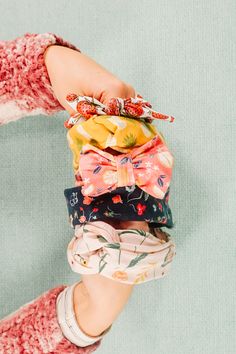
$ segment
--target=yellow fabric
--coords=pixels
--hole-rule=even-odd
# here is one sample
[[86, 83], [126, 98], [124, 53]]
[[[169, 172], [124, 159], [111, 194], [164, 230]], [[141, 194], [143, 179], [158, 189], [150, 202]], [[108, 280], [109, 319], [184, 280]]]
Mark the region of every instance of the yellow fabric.
[[134, 119], [121, 116], [114, 116], [106, 115], [100, 116], [96, 115], [81, 123], [76, 123], [73, 127], [68, 130], [67, 137], [69, 146], [73, 154], [73, 163], [74, 173], [78, 172], [80, 152], [83, 146], [88, 143], [93, 145], [103, 150], [109, 147], [119, 152], [126, 153], [131, 151], [135, 147], [141, 146], [149, 141], [158, 134], [162, 136], [163, 140], [165, 141], [163, 136], [156, 129], [151, 123], [148, 123], [139, 119]]

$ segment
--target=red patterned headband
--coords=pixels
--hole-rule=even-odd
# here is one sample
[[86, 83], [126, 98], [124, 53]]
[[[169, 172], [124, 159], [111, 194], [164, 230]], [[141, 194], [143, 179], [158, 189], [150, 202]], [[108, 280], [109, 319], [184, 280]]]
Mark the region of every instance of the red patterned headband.
[[66, 96], [66, 100], [70, 107], [74, 109], [77, 113], [73, 114], [66, 122], [65, 120], [64, 126], [69, 129], [82, 117], [88, 119], [95, 115], [108, 115], [123, 116], [131, 118], [146, 119], [150, 122], [154, 119], [158, 119], [168, 121], [172, 123], [175, 119], [173, 116], [164, 115], [164, 114], [154, 111], [151, 104], [143, 99], [141, 95], [137, 94], [137, 97], [133, 98], [128, 98], [124, 99], [119, 97], [111, 98], [106, 105], [103, 104], [95, 98], [87, 96], [82, 96], [71, 93]]

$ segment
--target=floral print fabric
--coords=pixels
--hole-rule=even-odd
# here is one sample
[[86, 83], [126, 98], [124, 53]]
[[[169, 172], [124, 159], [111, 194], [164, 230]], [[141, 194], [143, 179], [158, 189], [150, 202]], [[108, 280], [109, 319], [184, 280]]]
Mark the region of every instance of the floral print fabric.
[[88, 143], [102, 150], [104, 150], [109, 147], [116, 151], [123, 153], [128, 153], [135, 147], [140, 146], [146, 143], [158, 134], [157, 133], [156, 128], [152, 124], [139, 120], [123, 117], [103, 115], [104, 116], [94, 116], [87, 120], [81, 118], [72, 128], [68, 130], [67, 135], [68, 144], [73, 154], [73, 161], [74, 175], [78, 172], [80, 156], [80, 153], [83, 146]]
[[86, 96], [81, 96], [71, 93], [66, 96], [66, 101], [77, 113], [73, 114], [63, 125], [69, 129], [67, 135], [68, 143], [73, 155], [73, 163], [74, 173], [77, 173], [79, 165], [80, 153], [82, 146], [88, 143], [93, 145], [103, 150], [109, 147], [116, 151], [123, 153], [129, 152], [135, 147], [140, 146], [151, 140], [157, 133], [161, 135], [151, 123], [152, 119], [159, 119], [173, 122], [175, 118], [155, 111], [151, 108], [151, 104], [143, 99], [139, 93], [136, 98], [129, 98], [125, 99], [117, 97], [111, 98], [106, 105], [92, 97]]
[[83, 195], [94, 197], [114, 190], [118, 187], [137, 185], [147, 193], [159, 199], [163, 198], [170, 184], [174, 159], [167, 146], [163, 143], [162, 139], [157, 136], [149, 142], [137, 148], [134, 148], [129, 154], [121, 154], [115, 156], [99, 149], [89, 144], [85, 145], [82, 149], [81, 153], [79, 171], [77, 175], [77, 182], [80, 176]]
[[149, 232], [138, 230], [117, 230], [107, 223], [98, 221], [96, 222], [89, 222], [84, 225], [76, 226], [75, 231], [75, 235], [70, 242], [68, 246], [67, 253], [68, 261], [73, 271], [82, 274], [99, 274], [120, 282], [130, 284], [139, 284], [159, 278], [164, 277], [169, 271], [173, 259], [175, 255], [175, 245], [170, 235], [166, 233], [167, 241], [160, 239]]
[[[174, 159], [167, 146], [164, 138], [151, 123], [154, 118], [165, 119], [172, 122], [175, 118], [162, 115], [151, 110], [151, 105], [140, 98], [124, 100], [116, 97], [105, 107], [98, 101], [93, 98], [79, 96], [72, 94], [67, 96], [68, 104], [78, 112], [69, 118], [64, 127], [68, 128], [67, 136], [68, 142], [73, 154], [73, 166], [76, 179], [76, 187], [64, 190], [66, 199], [71, 227], [75, 229], [75, 235], [68, 245], [67, 254], [69, 263], [73, 271], [83, 274], [95, 274], [99, 273], [109, 278], [128, 284], [138, 284], [165, 276], [168, 272], [175, 253], [175, 245], [167, 232], [167, 240], [162, 240], [148, 232], [140, 230], [116, 230], [108, 223], [115, 220], [146, 221], [150, 228], [159, 228], [160, 233], [162, 227], [173, 228], [172, 214], [168, 204], [171, 177]], [[113, 150], [113, 154], [109, 152], [106, 150]]]
[[133, 186], [129, 187], [120, 187], [115, 190], [97, 197], [93, 198], [83, 195], [81, 191], [81, 187], [75, 187], [64, 190], [68, 210], [69, 222], [72, 228], [78, 225], [93, 221], [104, 221], [108, 223], [113, 220], [132, 221], [145, 221], [149, 223], [150, 227], [166, 227], [170, 229], [174, 227], [171, 210], [168, 203], [169, 199], [169, 187], [163, 199], [154, 198], [154, 197], [146, 193], [137, 186]]

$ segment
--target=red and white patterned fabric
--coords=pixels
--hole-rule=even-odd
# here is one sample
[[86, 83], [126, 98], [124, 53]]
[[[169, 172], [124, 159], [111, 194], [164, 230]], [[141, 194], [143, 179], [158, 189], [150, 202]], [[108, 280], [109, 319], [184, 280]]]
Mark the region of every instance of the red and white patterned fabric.
[[139, 94], [134, 98], [130, 97], [125, 99], [118, 97], [114, 97], [110, 99], [106, 105], [102, 103], [98, 100], [93, 97], [77, 95], [73, 93], [71, 93], [66, 96], [66, 100], [70, 107], [76, 111], [77, 113], [71, 115], [71, 116], [64, 124], [65, 127], [69, 129], [76, 123], [80, 120], [81, 117], [88, 119], [95, 115], [125, 116], [126, 117], [136, 119], [144, 119], [149, 122], [150, 122], [154, 119], [164, 120], [172, 123], [176, 119], [172, 116], [166, 115], [156, 111], [152, 109], [152, 105], [147, 101]]

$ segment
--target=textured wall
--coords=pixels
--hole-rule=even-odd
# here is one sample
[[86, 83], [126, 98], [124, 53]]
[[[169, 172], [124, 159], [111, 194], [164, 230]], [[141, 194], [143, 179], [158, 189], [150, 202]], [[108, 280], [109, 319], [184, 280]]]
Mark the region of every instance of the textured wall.
[[[119, 77], [132, 85], [161, 112], [175, 115], [175, 123], [158, 122], [158, 127], [163, 133], [175, 157], [175, 167], [170, 198], [170, 204], [177, 227], [171, 232], [177, 245], [177, 253], [170, 275], [161, 280], [137, 286], [125, 310], [118, 319], [97, 352], [105, 354], [121, 354], [125, 353], [148, 354], [231, 354], [235, 348], [233, 335], [234, 325], [233, 317], [235, 285], [235, 206], [235, 110], [233, 96], [235, 89], [235, 68], [236, 2], [231, 0], [186, 0], [74, 1], [4, 1], [0, 0], [0, 39], [10, 39], [28, 32], [54, 32], [80, 47], [83, 52], [91, 56]], [[0, 256], [1, 263], [0, 282], [0, 317], [4, 316], [51, 287], [61, 283], [71, 283], [80, 277], [71, 272], [66, 258], [66, 246], [74, 233], [67, 221], [67, 211], [63, 192], [64, 188], [73, 186], [72, 157], [67, 145], [63, 122], [67, 115], [63, 112], [51, 118], [43, 116], [29, 117], [0, 128], [0, 235], [1, 239]]]

